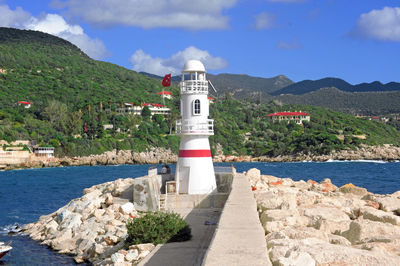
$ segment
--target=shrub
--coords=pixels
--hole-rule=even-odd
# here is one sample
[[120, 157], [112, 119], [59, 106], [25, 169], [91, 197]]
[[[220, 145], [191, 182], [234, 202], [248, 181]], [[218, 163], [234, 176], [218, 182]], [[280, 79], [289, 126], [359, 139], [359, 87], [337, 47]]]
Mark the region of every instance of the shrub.
[[177, 242], [186, 241], [191, 239], [191, 229], [179, 214], [170, 212], [149, 212], [144, 217], [136, 218], [128, 222], [126, 226], [127, 228], [128, 236], [125, 242], [127, 246], [145, 243], [152, 243], [155, 245], [170, 242]]

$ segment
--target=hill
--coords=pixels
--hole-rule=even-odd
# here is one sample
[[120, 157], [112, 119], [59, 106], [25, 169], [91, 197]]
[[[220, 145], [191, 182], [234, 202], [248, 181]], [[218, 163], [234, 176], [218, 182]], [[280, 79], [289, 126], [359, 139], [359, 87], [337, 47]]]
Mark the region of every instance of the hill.
[[[271, 97], [268, 95], [293, 83], [290, 79], [285, 76], [281, 75], [275, 77], [269, 78], [253, 77], [248, 75], [242, 74], [222, 74], [214, 75], [207, 72], [207, 78], [211, 81], [218, 92], [218, 95], [222, 95], [229, 93], [235, 98], [240, 99], [257, 100], [261, 97], [263, 99]], [[156, 79], [162, 79], [162, 77], [152, 74], [144, 72], [139, 73]], [[177, 84], [181, 80], [180, 76], [175, 76], [170, 79]]]
[[[140, 116], [119, 114], [116, 110], [122, 102], [161, 102], [157, 93], [161, 88], [160, 78], [146, 76], [112, 64], [93, 60], [69, 42], [44, 33], [4, 28], [0, 28], [0, 138], [9, 141], [20, 139], [31, 140], [42, 145], [50, 145], [56, 147], [56, 155], [61, 156], [65, 155], [69, 156], [99, 154], [111, 149], [143, 151], [151, 147], [165, 147], [177, 152], [180, 138], [169, 133], [173, 131], [178, 114], [180, 100], [178, 88], [173, 85], [170, 89], [175, 97], [171, 100], [167, 100], [166, 105], [172, 109], [172, 115], [164, 117], [160, 115], [150, 116], [148, 109]], [[302, 153], [325, 154], [333, 150], [356, 146], [363, 143], [370, 144], [400, 144], [400, 133], [393, 127], [377, 122], [357, 119], [352, 116], [317, 107], [288, 105], [283, 106], [233, 99], [230, 93], [223, 95], [219, 86], [219, 96], [210, 108], [211, 118], [215, 119], [215, 135], [210, 138], [211, 148], [214, 153], [221, 145], [225, 154], [253, 155], [258, 156], [262, 155], [275, 156]], [[268, 119], [268, 113], [287, 110], [301, 110], [309, 112], [312, 116], [310, 123], [306, 123], [302, 126], [287, 122], [275, 123]], [[278, 77], [273, 80], [255, 78], [243, 75], [231, 75], [222, 74], [219, 80], [249, 79], [254, 81], [252, 85], [261, 90], [270, 92], [273, 86], [278, 87], [289, 81], [282, 77]], [[21, 99], [34, 103], [29, 109], [14, 104]], [[113, 129], [103, 129], [105, 124], [112, 125]], [[251, 81], [240, 83], [238, 80], [238, 88]], [[367, 139], [359, 139], [357, 135], [365, 135]], [[251, 85], [242, 89], [251, 92]], [[227, 90], [235, 83], [226, 85]], [[214, 83], [218, 85], [218, 79], [214, 79]], [[339, 133], [344, 138], [336, 138]]]
[[94, 60], [90, 58], [75, 46], [67, 41], [42, 32], [4, 28], [0, 28], [0, 82], [1, 89], [0, 94], [0, 106], [10, 107], [19, 100], [34, 102], [36, 106], [46, 105], [49, 100], [61, 101], [74, 110], [81, 109], [100, 102], [107, 103], [134, 102], [139, 103], [145, 100], [152, 101], [160, 100], [156, 93], [162, 86], [147, 77], [113, 64]]
[[400, 83], [392, 82], [386, 84], [382, 84], [381, 82], [377, 81], [370, 83], [362, 83], [353, 85], [341, 79], [337, 78], [323, 78], [323, 79], [312, 81], [314, 80], [306, 80], [291, 84], [281, 89], [275, 91], [270, 94], [274, 95], [274, 96], [278, 95], [287, 94], [300, 95], [311, 92], [316, 91], [322, 88], [334, 87], [342, 91], [349, 92], [373, 92], [396, 91], [400, 91]]
[[356, 92], [358, 93], [342, 91], [336, 88], [333, 87], [329, 88], [324, 88], [300, 95], [295, 95], [287, 94], [274, 97], [274, 99], [286, 104], [301, 104], [319, 106], [329, 108], [335, 110], [352, 114], [369, 115], [378, 115], [400, 113], [400, 91], [376, 92]]

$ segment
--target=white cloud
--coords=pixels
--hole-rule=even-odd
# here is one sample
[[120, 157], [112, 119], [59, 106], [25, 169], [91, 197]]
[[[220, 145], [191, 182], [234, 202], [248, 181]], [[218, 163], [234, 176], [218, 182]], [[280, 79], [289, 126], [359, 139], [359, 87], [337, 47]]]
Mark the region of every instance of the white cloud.
[[385, 7], [380, 10], [373, 10], [368, 13], [361, 14], [354, 29], [350, 33], [350, 35], [357, 37], [386, 41], [391, 41], [400, 42], [400, 7]]
[[6, 5], [0, 5], [0, 15], [1, 13], [0, 20], [0, 26], [5, 27], [12, 27], [21, 28], [25, 22], [29, 20], [31, 16], [28, 12], [24, 11], [22, 8], [18, 7], [14, 10], [12, 10]]
[[206, 68], [206, 70], [221, 69], [227, 67], [227, 61], [220, 57], [214, 57], [210, 55], [208, 51], [199, 49], [193, 46], [190, 46], [185, 49], [174, 54], [168, 58], [163, 58], [153, 57], [142, 50], [138, 50], [132, 55], [130, 60], [132, 64], [135, 71], [141, 72], [146, 72], [158, 75], [163, 75], [169, 73], [176, 75], [180, 73], [185, 62], [191, 59], [196, 59], [202, 61]]
[[56, 8], [64, 9], [68, 15], [102, 27], [106, 27], [118, 25], [135, 26], [145, 28], [155, 28], [159, 27], [168, 28], [182, 28], [191, 30], [210, 29], [223, 29], [228, 27], [229, 18], [221, 13], [224, 9], [232, 8], [238, 0], [194, 0], [190, 1], [186, 0], [105, 0], [101, 1], [95, 0], [67, 0], [65, 1], [53, 0], [52, 6]]
[[54, 35], [67, 40], [74, 44], [91, 57], [95, 59], [101, 59], [106, 57], [108, 53], [103, 43], [99, 40], [90, 38], [79, 25], [72, 25], [67, 23], [62, 16], [55, 14], [44, 14], [38, 18], [33, 16], [19, 7], [12, 11], [7, 5], [0, 5], [0, 26], [5, 27], [10, 27], [40, 31]]
[[298, 42], [297, 40], [292, 40], [294, 41], [284, 42], [286, 41], [281, 41], [276, 44], [276, 48], [280, 50], [297, 50], [301, 48], [302, 47]]
[[263, 12], [259, 14], [254, 16], [255, 19], [254, 28], [258, 30], [267, 29], [273, 28], [276, 18], [274, 15], [264, 12]]
[[55, 14], [48, 14], [43, 17], [39, 19], [37, 18], [31, 18], [30, 22], [25, 25], [26, 29], [30, 29], [44, 32], [60, 37], [69, 41], [77, 46], [89, 56], [95, 59], [100, 59], [105, 58], [108, 54], [107, 50], [102, 42], [98, 39], [91, 39], [84, 31], [79, 25], [71, 25], [66, 22], [62, 16]]

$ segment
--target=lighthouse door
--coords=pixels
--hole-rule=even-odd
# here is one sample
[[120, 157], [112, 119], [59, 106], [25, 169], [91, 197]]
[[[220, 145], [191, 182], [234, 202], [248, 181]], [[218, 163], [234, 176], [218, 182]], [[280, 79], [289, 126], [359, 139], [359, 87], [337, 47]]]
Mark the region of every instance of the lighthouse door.
[[180, 182], [179, 187], [179, 192], [187, 194], [189, 190], [189, 183], [190, 171], [190, 167], [185, 166], [181, 166], [180, 168], [179, 166], [179, 174], [180, 172], [179, 178]]

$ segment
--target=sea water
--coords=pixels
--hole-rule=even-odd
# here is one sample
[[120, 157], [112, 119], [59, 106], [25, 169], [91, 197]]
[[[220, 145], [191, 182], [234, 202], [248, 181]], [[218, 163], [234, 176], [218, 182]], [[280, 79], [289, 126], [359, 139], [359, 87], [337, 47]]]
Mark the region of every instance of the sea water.
[[[37, 169], [15, 170], [0, 172], [0, 241], [5, 242], [12, 241], [13, 250], [0, 261], [0, 265], [75, 265], [71, 256], [59, 254], [21, 234], [13, 235], [8, 235], [6, 229], [13, 225], [22, 225], [37, 221], [40, 216], [52, 213], [73, 199], [82, 196], [83, 189], [91, 186], [120, 178], [145, 176], [150, 165], [122, 165], [120, 166], [68, 167]], [[331, 161], [322, 163], [310, 162], [276, 163], [233, 163], [238, 172], [247, 171], [251, 168], [259, 168], [263, 174], [286, 178], [321, 181], [325, 178], [330, 178], [333, 184], [339, 186], [350, 183], [367, 188], [369, 192], [384, 194], [392, 193], [400, 189], [400, 162], [388, 163], [378, 161], [340, 162]], [[219, 163], [215, 166], [231, 166], [227, 163]], [[175, 166], [171, 165], [173, 171]]]

